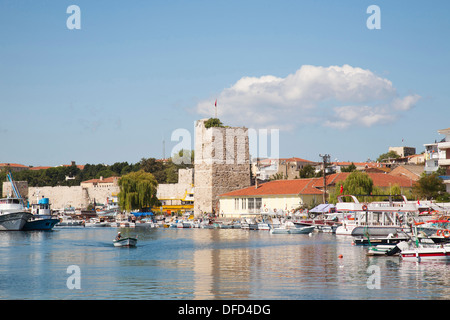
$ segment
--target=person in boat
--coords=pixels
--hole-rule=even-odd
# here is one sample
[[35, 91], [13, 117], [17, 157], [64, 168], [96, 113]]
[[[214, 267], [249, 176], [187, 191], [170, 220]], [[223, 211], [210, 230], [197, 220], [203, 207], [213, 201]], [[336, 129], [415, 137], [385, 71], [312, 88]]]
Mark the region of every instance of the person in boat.
[[121, 233], [122, 232], [118, 232], [117, 236], [116, 236], [115, 240], [120, 240], [122, 238]]

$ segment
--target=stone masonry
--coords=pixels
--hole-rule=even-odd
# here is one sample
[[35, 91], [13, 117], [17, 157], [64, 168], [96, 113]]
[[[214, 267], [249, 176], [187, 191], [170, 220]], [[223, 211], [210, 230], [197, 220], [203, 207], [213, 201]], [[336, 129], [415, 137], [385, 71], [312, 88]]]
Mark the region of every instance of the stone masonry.
[[195, 217], [204, 213], [220, 213], [219, 202], [218, 196], [221, 194], [250, 186], [250, 167], [249, 146], [248, 129], [240, 127], [221, 127], [205, 128], [204, 122], [208, 119], [203, 119], [196, 122], [195, 129], [195, 150], [194, 173], [195, 194], [194, 195], [194, 211]]

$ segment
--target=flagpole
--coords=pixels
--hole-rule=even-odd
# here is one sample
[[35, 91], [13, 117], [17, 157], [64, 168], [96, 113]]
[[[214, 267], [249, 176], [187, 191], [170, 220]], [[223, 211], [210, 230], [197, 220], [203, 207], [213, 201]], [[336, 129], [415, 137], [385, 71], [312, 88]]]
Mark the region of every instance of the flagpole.
[[216, 98], [215, 105], [215, 118], [217, 118], [217, 100]]

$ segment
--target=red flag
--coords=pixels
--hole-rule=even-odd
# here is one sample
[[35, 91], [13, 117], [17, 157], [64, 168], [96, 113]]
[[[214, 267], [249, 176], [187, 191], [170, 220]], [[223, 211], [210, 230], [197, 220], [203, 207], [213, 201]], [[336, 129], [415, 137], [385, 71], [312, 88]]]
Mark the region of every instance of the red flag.
[[341, 183], [340, 190], [341, 195], [343, 192], [343, 186]]
[[217, 107], [217, 98], [215, 101], [215, 107]]

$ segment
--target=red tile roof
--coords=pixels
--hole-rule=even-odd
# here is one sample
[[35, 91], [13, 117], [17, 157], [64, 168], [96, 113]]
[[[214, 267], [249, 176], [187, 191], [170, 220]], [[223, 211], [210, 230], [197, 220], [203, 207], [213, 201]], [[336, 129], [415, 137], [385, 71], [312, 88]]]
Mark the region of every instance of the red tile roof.
[[23, 164], [9, 163], [0, 163], [0, 167], [13, 167], [28, 168], [28, 166], [22, 165]]
[[[220, 197], [230, 197], [268, 195], [287, 195], [312, 194], [319, 195], [323, 194], [323, 178], [313, 178], [309, 179], [277, 180], [260, 184], [257, 189], [253, 186], [233, 191], [220, 195]], [[411, 179], [402, 177], [394, 176], [383, 173], [367, 173], [373, 181], [374, 186], [381, 187], [386, 187], [393, 186], [396, 184], [402, 187], [411, 187]], [[326, 176], [327, 186], [332, 186], [346, 179], [350, 173], [337, 173]]]
[[316, 178], [311, 179], [305, 179], [283, 180], [277, 180], [264, 183], [260, 184], [257, 189], [253, 186], [233, 191], [220, 195], [220, 197], [248, 196], [267, 195], [287, 195], [310, 194], [321, 194], [323, 192], [311, 186]]
[[[366, 174], [372, 179], [374, 186], [383, 187], [388, 187], [397, 184], [401, 187], [411, 187], [411, 180], [408, 178], [390, 175], [385, 173], [379, 173], [367, 172]], [[335, 185], [339, 181], [343, 181], [347, 178], [350, 173], [344, 172], [345, 173], [337, 173], [326, 176], [327, 181], [327, 185]], [[319, 179], [318, 183], [314, 185], [314, 187], [323, 188], [323, 179]]]
[[30, 167], [30, 170], [36, 170], [34, 171], [41, 170], [45, 170], [53, 167], [47, 166], [39, 166], [37, 167]]

